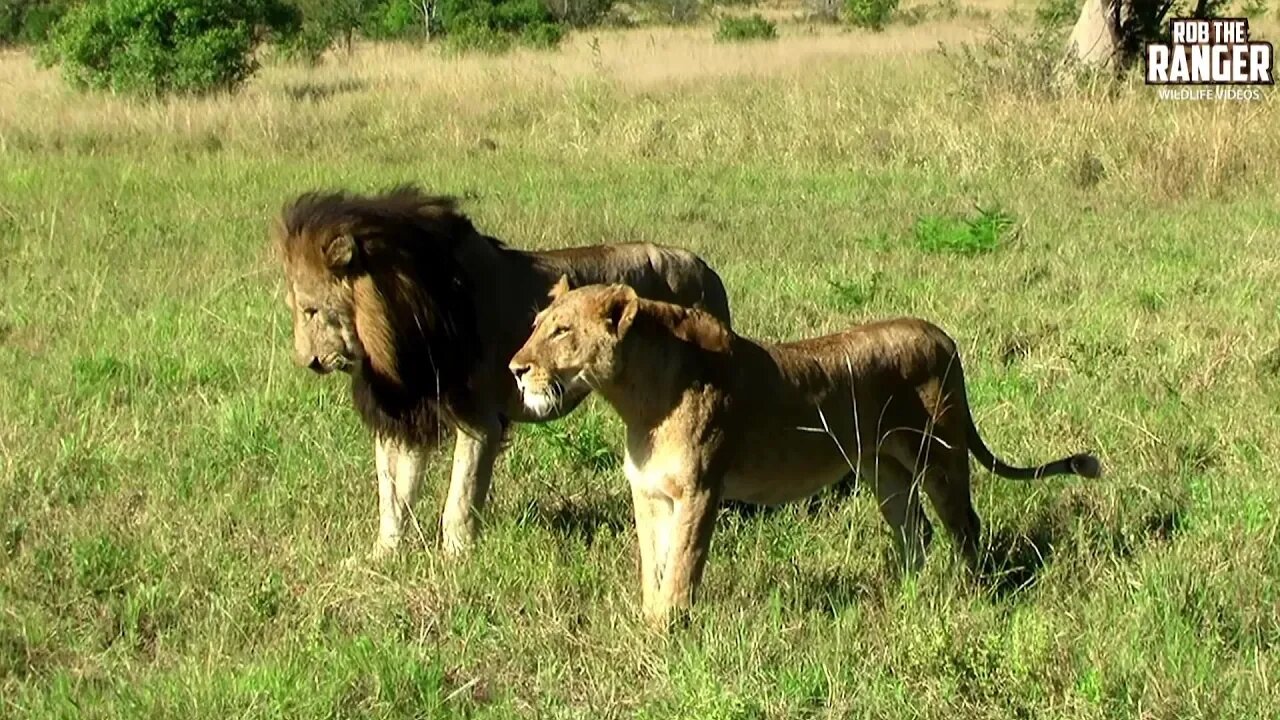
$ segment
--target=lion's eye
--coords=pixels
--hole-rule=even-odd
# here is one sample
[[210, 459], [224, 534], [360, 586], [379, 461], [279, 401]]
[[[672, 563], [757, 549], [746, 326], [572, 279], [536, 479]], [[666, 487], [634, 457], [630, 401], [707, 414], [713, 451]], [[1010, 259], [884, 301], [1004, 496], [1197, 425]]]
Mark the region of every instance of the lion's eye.
[[564, 326], [559, 326], [554, 328], [551, 334], [552, 339], [561, 336], [568, 332], [569, 328]]
[[312, 307], [307, 308], [303, 309], [302, 313], [305, 319], [309, 320], [315, 317], [318, 311], [317, 309]]

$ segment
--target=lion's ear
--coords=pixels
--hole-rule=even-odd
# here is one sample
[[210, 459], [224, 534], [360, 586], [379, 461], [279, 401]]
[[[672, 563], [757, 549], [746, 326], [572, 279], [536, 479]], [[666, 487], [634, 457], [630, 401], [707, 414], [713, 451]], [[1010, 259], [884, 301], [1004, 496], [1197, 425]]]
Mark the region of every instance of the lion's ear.
[[609, 321], [616, 337], [622, 338], [632, 324], [638, 311], [639, 301], [638, 297], [633, 288], [623, 287], [614, 297], [610, 304]]
[[325, 258], [331, 269], [341, 269], [349, 267], [355, 259], [357, 247], [353, 236], [349, 234], [343, 234], [333, 238], [325, 248]]
[[552, 299], [553, 301], [570, 290], [567, 274], [562, 274], [560, 278], [548, 293], [548, 297]]

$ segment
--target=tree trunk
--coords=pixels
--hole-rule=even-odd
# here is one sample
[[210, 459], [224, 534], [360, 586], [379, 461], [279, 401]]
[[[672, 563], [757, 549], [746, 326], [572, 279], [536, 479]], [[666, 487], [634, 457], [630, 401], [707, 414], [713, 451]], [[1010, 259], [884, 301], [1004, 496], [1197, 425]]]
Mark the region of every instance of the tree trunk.
[[423, 16], [425, 38], [427, 42], [431, 42], [431, 22], [434, 6], [434, 0], [420, 0], [420, 6]]
[[1119, 56], [1122, 52], [1120, 26], [1121, 0], [1085, 0], [1067, 43], [1067, 59], [1069, 63], [1099, 68], [1112, 67], [1124, 59]]

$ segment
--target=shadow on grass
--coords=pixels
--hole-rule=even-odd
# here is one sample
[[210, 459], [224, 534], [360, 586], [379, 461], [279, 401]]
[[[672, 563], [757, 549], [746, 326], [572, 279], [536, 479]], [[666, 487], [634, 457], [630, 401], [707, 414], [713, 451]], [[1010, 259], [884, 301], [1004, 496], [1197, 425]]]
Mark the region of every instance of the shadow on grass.
[[870, 572], [857, 572], [835, 571], [828, 569], [815, 573], [802, 575], [801, 590], [796, 599], [797, 605], [806, 611], [828, 615], [833, 617], [850, 607], [867, 603], [882, 594], [884, 589], [883, 578]]
[[1061, 507], [1034, 522], [1029, 531], [994, 530], [989, 537], [987, 548], [977, 580], [996, 599], [1006, 599], [1033, 587], [1052, 556], [1065, 554], [1077, 558], [1108, 557], [1125, 560], [1152, 546], [1167, 543], [1182, 529], [1185, 507], [1183, 502], [1162, 503], [1134, 519], [1101, 516], [1094, 507], [1075, 501], [1068, 501]]
[[286, 85], [283, 89], [284, 94], [291, 100], [298, 102], [318, 102], [338, 95], [356, 92], [364, 90], [368, 84], [360, 80], [348, 78], [332, 82], [314, 82], [310, 81]]
[[596, 538], [602, 531], [615, 536], [629, 532], [634, 522], [629, 498], [622, 496], [611, 496], [606, 500], [594, 503], [557, 500], [535, 503], [532, 514], [535, 523], [568, 540], [582, 541], [587, 547], [592, 546]]

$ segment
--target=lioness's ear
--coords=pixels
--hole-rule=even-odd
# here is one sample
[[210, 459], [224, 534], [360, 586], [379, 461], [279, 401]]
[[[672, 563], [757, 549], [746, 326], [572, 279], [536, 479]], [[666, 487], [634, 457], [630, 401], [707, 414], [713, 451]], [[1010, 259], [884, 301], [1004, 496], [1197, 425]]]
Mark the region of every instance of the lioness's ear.
[[567, 274], [562, 274], [558, 281], [550, 290], [548, 295], [553, 301], [570, 290]]
[[325, 248], [325, 258], [331, 268], [335, 269], [346, 268], [352, 264], [356, 254], [356, 244], [354, 238], [349, 234], [343, 234], [333, 238]]
[[608, 320], [612, 327], [614, 335], [619, 338], [623, 337], [633, 322], [638, 310], [638, 296], [632, 288], [625, 287], [615, 294], [611, 302]]

